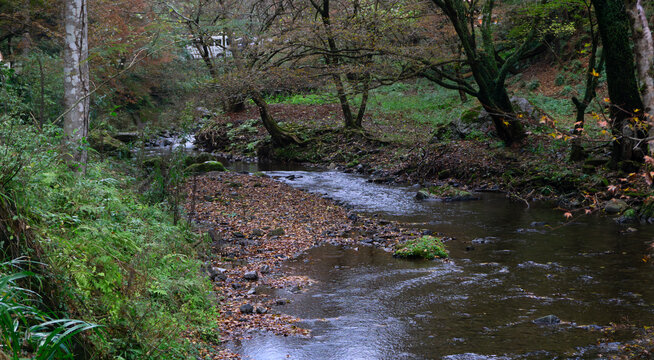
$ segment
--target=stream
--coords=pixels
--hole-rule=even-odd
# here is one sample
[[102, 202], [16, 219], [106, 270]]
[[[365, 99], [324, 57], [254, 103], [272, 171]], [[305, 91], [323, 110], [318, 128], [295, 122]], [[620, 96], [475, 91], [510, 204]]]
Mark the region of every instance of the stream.
[[[281, 170], [262, 167], [268, 175], [296, 187], [334, 199], [357, 211], [400, 222], [407, 226], [441, 232], [456, 239], [446, 243], [452, 262], [400, 260], [381, 250], [364, 246], [352, 250], [323, 245], [286, 264], [288, 274], [306, 275], [319, 282], [304, 293], [294, 294], [279, 289], [275, 295], [291, 299], [291, 303], [277, 309], [303, 320], [298, 325], [312, 330], [312, 338], [281, 337], [266, 333], [255, 333], [252, 339], [234, 345], [245, 358], [267, 359], [592, 359], [619, 346], [618, 341], [629, 341], [632, 331], [617, 331], [608, 342], [603, 328], [615, 323], [651, 325], [654, 319], [654, 270], [641, 260], [654, 234], [653, 227], [641, 226], [636, 233], [624, 233], [625, 227], [616, 224], [612, 219], [599, 216], [587, 216], [565, 225], [561, 213], [544, 204], [533, 204], [528, 210], [524, 204], [507, 200], [503, 195], [484, 193], [479, 201], [455, 202], [418, 201], [414, 199], [416, 188], [369, 183], [366, 177], [334, 171]], [[552, 314], [561, 319], [561, 324], [545, 326], [535, 324], [533, 320]], [[238, 170], [252, 170], [239, 165]]]
[[[642, 260], [654, 236], [654, 226], [635, 225], [637, 232], [627, 232], [611, 218], [600, 216], [585, 216], [566, 224], [561, 212], [543, 203], [532, 203], [529, 209], [523, 203], [508, 201], [503, 194], [481, 193], [478, 201], [456, 202], [419, 201], [414, 198], [417, 188], [370, 183], [364, 176], [333, 171], [320, 171], [290, 166], [225, 163], [233, 171], [263, 171], [270, 176], [293, 186], [331, 198], [356, 211], [419, 229], [426, 229], [456, 238], [446, 243], [452, 261], [412, 261], [396, 259], [386, 252], [372, 247], [342, 248], [327, 245], [315, 248], [286, 263], [284, 271], [290, 275], [306, 275], [318, 282], [300, 294], [275, 289], [274, 297], [290, 299], [290, 303], [274, 309], [303, 319], [298, 325], [311, 330], [311, 338], [277, 336], [263, 332], [254, 332], [251, 339], [231, 344], [232, 349], [248, 359], [264, 360], [293, 359], [437, 359], [460, 360], [523, 359], [594, 359], [618, 349], [621, 343], [633, 340], [634, 332], [628, 329], [617, 330], [608, 337], [604, 330], [612, 324], [654, 325], [654, 269]], [[562, 322], [554, 325], [538, 325], [533, 321], [548, 315], [555, 315]]]

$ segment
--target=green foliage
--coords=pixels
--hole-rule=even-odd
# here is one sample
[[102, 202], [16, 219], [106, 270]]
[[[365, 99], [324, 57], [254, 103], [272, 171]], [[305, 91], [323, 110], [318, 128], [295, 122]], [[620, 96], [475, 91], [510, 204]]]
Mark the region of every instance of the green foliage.
[[24, 359], [24, 353], [32, 353], [31, 358], [39, 360], [54, 359], [73, 359], [71, 341], [73, 337], [82, 332], [99, 328], [97, 325], [78, 320], [66, 319], [57, 319], [41, 309], [40, 299], [37, 293], [21, 287], [18, 283], [35, 274], [27, 271], [19, 271], [21, 266], [27, 263], [19, 259], [9, 262], [0, 263], [0, 358], [16, 360]]
[[20, 70], [8, 69], [0, 66], [0, 114], [10, 115], [15, 118], [28, 119], [32, 120], [35, 118], [43, 122], [55, 119], [64, 110], [61, 100], [63, 96], [63, 66], [60, 57], [34, 52], [27, 57], [22, 59]]
[[394, 252], [394, 256], [404, 258], [423, 258], [431, 260], [437, 257], [442, 258], [446, 258], [449, 256], [441, 239], [431, 236], [424, 236], [417, 239], [411, 240], [397, 246], [397, 250]]
[[537, 90], [540, 86], [541, 85], [539, 80], [537, 79], [536, 79], [529, 81], [526, 86], [528, 90], [533, 91]]
[[137, 358], [134, 349], [160, 349], [159, 356], [183, 351], [176, 342], [184, 329], [192, 324], [206, 324], [213, 315], [213, 308], [207, 294], [209, 287], [199, 276], [200, 264], [191, 245], [198, 239], [187, 227], [173, 225], [173, 220], [162, 204], [147, 205], [129, 190], [135, 180], [114, 169], [115, 164], [107, 163], [89, 164], [87, 178], [71, 176], [61, 168], [37, 177], [31, 182], [29, 198], [33, 204], [39, 198], [39, 205], [31, 209], [33, 225], [43, 231], [48, 242], [44, 245], [48, 255], [48, 261], [58, 273], [69, 307], [78, 309], [83, 318], [105, 325], [113, 340], [103, 351], [114, 356]]
[[[90, 161], [84, 176], [72, 173], [59, 151], [61, 130], [55, 127], [45, 126], [40, 129], [15, 119], [4, 117], [0, 123], [0, 164], [18, 163], [17, 170], [9, 172], [11, 165], [0, 168], [4, 184], [0, 188], [0, 206], [9, 198], [18, 213], [15, 218], [27, 223], [36, 238], [30, 245], [20, 243], [23, 254], [39, 255], [39, 260], [49, 266], [49, 281], [57, 291], [54, 300], [70, 316], [103, 326], [108, 336], [105, 342], [96, 334], [88, 335], [98, 357], [133, 359], [192, 358], [190, 345], [183, 340], [182, 332], [194, 329], [212, 329], [217, 313], [211, 297], [210, 284], [201, 274], [201, 265], [194, 246], [203, 243], [185, 224], [175, 225], [178, 215], [167, 211], [172, 208], [178, 209], [183, 177], [183, 156], [173, 162], [175, 170], [166, 174], [159, 186], [174, 196], [160, 196], [156, 202], [152, 196], [142, 196], [135, 190], [140, 182], [128, 174], [137, 172], [130, 164], [112, 159], [102, 162]], [[52, 322], [36, 329], [40, 334], [53, 333], [53, 338], [42, 337], [44, 344], [58, 337], [64, 340], [66, 336], [84, 328], [83, 322]], [[60, 325], [64, 325], [65, 331], [56, 330]]]
[[527, 96], [528, 100], [533, 104], [547, 113], [559, 117], [569, 116], [573, 115], [574, 111], [574, 107], [572, 103], [569, 99], [565, 98], [560, 99], [546, 96], [541, 94], [533, 94]]

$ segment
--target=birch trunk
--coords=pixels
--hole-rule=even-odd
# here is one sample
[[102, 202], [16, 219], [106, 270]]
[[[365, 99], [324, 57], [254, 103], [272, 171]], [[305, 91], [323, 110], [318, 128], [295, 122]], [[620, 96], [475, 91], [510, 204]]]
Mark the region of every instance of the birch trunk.
[[[654, 46], [654, 42], [644, 7], [641, 0], [625, 0], [627, 12], [629, 16], [632, 29], [632, 33], [635, 49], [637, 73], [641, 84], [641, 91], [645, 116], [649, 115], [648, 122], [650, 126], [648, 137], [654, 138]], [[650, 154], [654, 154], [654, 139], [649, 141]]]
[[81, 163], [83, 168], [87, 160], [87, 152], [82, 145], [82, 140], [88, 137], [89, 119], [89, 77], [88, 54], [88, 29], [86, 0], [66, 0], [64, 7], [65, 33], [64, 62], [64, 101], [67, 112], [64, 118], [64, 132], [67, 139], [72, 145], [72, 161]]

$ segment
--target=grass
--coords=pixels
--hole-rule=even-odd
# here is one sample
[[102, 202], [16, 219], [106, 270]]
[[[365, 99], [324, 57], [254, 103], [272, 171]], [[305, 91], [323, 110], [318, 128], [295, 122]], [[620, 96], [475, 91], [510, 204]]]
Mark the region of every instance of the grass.
[[280, 95], [271, 96], [266, 100], [271, 104], [279, 104], [302, 105], [317, 105], [330, 104], [337, 103], [337, 98], [332, 94], [326, 93], [324, 94], [302, 94]]
[[439, 238], [427, 235], [417, 239], [408, 241], [397, 246], [397, 250], [394, 252], [394, 256], [402, 258], [422, 258], [431, 260], [437, 257], [440, 258], [446, 258], [449, 256], [441, 239]]
[[[462, 104], [457, 91], [448, 90], [434, 85], [426, 80], [419, 80], [412, 83], [397, 83], [392, 85], [381, 87], [372, 91], [369, 101], [369, 114], [373, 122], [367, 127], [374, 131], [382, 140], [406, 143], [414, 143], [418, 141], [425, 141], [430, 138], [431, 130], [442, 124], [447, 123], [459, 117], [464, 110], [476, 104], [470, 99], [468, 103]], [[358, 100], [353, 103], [358, 104]]]

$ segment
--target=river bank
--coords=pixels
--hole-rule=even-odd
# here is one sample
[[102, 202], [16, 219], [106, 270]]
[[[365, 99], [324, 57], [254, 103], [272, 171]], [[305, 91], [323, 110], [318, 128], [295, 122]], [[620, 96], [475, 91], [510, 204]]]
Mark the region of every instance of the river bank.
[[[650, 191], [645, 177], [641, 176], [638, 164], [630, 163], [610, 164], [610, 150], [608, 141], [590, 145], [587, 159], [582, 162], [569, 162], [570, 141], [558, 130], [536, 120], [525, 120], [529, 130], [527, 142], [511, 147], [506, 147], [491, 135], [492, 131], [488, 124], [478, 125], [467, 134], [452, 135], [452, 131], [464, 131], [451, 124], [434, 130], [430, 124], [404, 123], [391, 128], [379, 126], [378, 121], [371, 116], [364, 119], [365, 132], [344, 130], [335, 125], [330, 116], [335, 110], [327, 105], [297, 105], [280, 104], [270, 106], [276, 116], [282, 117], [308, 141], [301, 146], [293, 145], [281, 148], [273, 148], [267, 143], [265, 131], [257, 122], [255, 108], [248, 108], [246, 112], [220, 114], [198, 133], [198, 145], [208, 151], [214, 151], [231, 158], [295, 163], [367, 175], [382, 183], [417, 184], [427, 187], [433, 184], [458, 184], [467, 190], [502, 191], [518, 202], [527, 203], [540, 200], [552, 201], [560, 210], [562, 215], [579, 216], [594, 212], [605, 212], [625, 224], [654, 221], [653, 200], [649, 197]], [[388, 132], [399, 125], [402, 130], [402, 136], [391, 137]], [[609, 205], [620, 200], [620, 209]], [[288, 115], [299, 114], [297, 118]]]
[[[273, 289], [284, 289], [291, 294], [302, 293], [315, 281], [305, 276], [290, 276], [282, 271], [284, 261], [300, 256], [310, 248], [324, 244], [329, 244], [353, 248], [373, 246], [390, 251], [396, 242], [417, 237], [418, 233], [414, 230], [404, 228], [394, 222], [362, 216], [347, 210], [333, 201], [302, 191], [268, 177], [229, 172], [208, 174], [189, 181], [186, 188], [190, 198], [186, 203], [186, 211], [212, 239], [210, 254], [204, 268], [214, 282], [214, 291], [220, 295], [220, 315], [218, 321], [221, 340], [226, 344], [246, 338], [254, 331], [267, 331], [279, 335], [309, 336], [308, 330], [293, 326], [298, 319], [282, 314], [289, 299], [271, 296]], [[224, 349], [216, 354], [204, 354], [215, 358], [230, 358], [229, 352]]]

